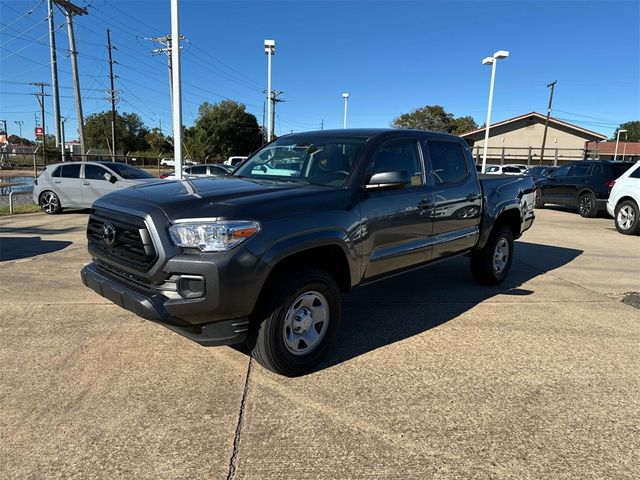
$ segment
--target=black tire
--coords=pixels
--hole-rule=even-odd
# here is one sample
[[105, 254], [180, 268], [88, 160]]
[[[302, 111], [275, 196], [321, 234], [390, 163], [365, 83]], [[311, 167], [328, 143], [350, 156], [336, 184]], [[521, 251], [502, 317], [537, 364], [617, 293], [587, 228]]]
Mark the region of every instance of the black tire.
[[538, 188], [536, 188], [535, 193], [534, 209], [535, 208], [544, 208], [545, 204], [542, 198], [541, 190]]
[[39, 204], [43, 212], [51, 215], [61, 213], [62, 209], [59, 197], [55, 193], [51, 191], [45, 191], [40, 194], [39, 199]]
[[581, 216], [585, 218], [593, 218], [597, 216], [598, 212], [595, 195], [591, 192], [587, 192], [580, 195], [578, 199], [578, 210]]
[[634, 200], [625, 200], [625, 201], [619, 202], [615, 209], [615, 216], [614, 216], [616, 228], [620, 233], [628, 235], [640, 235], [640, 210]]
[[[288, 376], [297, 376], [307, 372], [318, 364], [333, 341], [339, 327], [341, 305], [339, 289], [334, 278], [322, 270], [311, 267], [304, 267], [296, 274], [280, 275], [268, 285], [264, 299], [256, 308], [247, 345], [253, 358], [264, 367], [276, 373]], [[303, 352], [305, 346], [304, 337], [296, 342], [299, 337], [292, 329], [299, 312], [305, 310], [301, 298], [311, 298], [318, 293], [322, 298], [316, 298], [327, 312], [326, 321], [327, 325], [319, 327], [325, 332], [318, 336], [317, 343], [307, 353]], [[306, 315], [303, 311], [303, 316], [313, 322], [313, 314]], [[319, 334], [317, 327], [307, 325], [307, 330], [315, 329]], [[296, 348], [300, 350], [296, 353], [292, 353]]]
[[[513, 234], [509, 228], [503, 225], [497, 225], [494, 228], [485, 246], [481, 249], [471, 253], [470, 263], [472, 275], [477, 282], [484, 285], [497, 285], [503, 282], [508, 275], [513, 259], [514, 245]], [[502, 253], [503, 260], [494, 262], [494, 258], [498, 253]], [[505, 243], [508, 248], [504, 249]], [[497, 251], [500, 245], [500, 252]]]

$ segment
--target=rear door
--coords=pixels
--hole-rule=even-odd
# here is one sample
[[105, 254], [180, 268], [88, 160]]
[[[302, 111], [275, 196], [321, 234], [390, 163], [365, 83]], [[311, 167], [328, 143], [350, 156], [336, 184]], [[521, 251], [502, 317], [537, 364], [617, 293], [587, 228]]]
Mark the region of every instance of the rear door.
[[105, 178], [105, 174], [114, 175], [103, 167], [93, 164], [84, 164], [84, 178], [82, 183], [83, 187], [83, 203], [85, 207], [91, 207], [94, 201], [102, 196], [117, 190], [117, 186], [116, 183], [112, 183]]
[[60, 177], [54, 178], [55, 191], [58, 195], [61, 201], [62, 206], [67, 207], [83, 207], [82, 194], [81, 164], [79, 163], [63, 164], [60, 171]]
[[369, 279], [392, 271], [414, 266], [427, 261], [431, 257], [430, 240], [433, 220], [431, 216], [432, 198], [431, 190], [427, 184], [420, 142], [418, 138], [409, 137], [387, 141], [374, 154], [370, 167], [369, 176], [380, 172], [401, 170], [406, 171], [411, 179], [411, 183], [403, 188], [365, 190], [364, 197], [360, 204], [363, 221], [363, 255], [370, 260], [365, 267], [364, 278]]
[[432, 253], [434, 259], [450, 255], [471, 248], [476, 244], [481, 216], [482, 200], [481, 189], [477, 176], [472, 170], [471, 162], [460, 143], [446, 140], [430, 140], [423, 145], [427, 154], [430, 169], [429, 181], [433, 186], [434, 210], [432, 211], [433, 223], [433, 246]]

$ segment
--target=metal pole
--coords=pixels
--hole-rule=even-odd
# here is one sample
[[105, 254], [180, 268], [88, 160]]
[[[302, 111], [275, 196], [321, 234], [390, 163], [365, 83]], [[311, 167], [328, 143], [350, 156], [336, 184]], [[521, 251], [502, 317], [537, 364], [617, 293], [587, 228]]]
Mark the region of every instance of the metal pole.
[[276, 92], [273, 91], [271, 92], [272, 96], [272, 103], [271, 116], [272, 114], [271, 123], [271, 139], [273, 139], [275, 135], [275, 129], [276, 107]]
[[625, 131], [625, 139], [623, 147], [623, 152], [621, 161], [624, 161], [624, 159], [626, 152], [627, 137], [627, 133]]
[[348, 101], [348, 97], [344, 97], [344, 109], [343, 128], [346, 129], [347, 127], [347, 117]]
[[487, 152], [488, 148], [490, 126], [490, 122], [492, 106], [494, 85], [497, 60], [494, 58], [492, 62], [492, 70], [491, 75], [489, 97], [487, 115], [485, 129], [485, 138], [483, 152], [482, 166], [481, 173], [485, 173]]
[[61, 141], [60, 145], [61, 149], [61, 158], [62, 162], [66, 162], [65, 136], [64, 125], [64, 119], [60, 119], [60, 127]]
[[59, 92], [58, 83], [57, 60], [54, 20], [53, 1], [51, 0], [47, 0], [48, 8], [48, 24], [49, 32], [50, 54], [53, 102], [53, 108], [55, 128], [56, 147], [60, 144], [60, 113]]
[[541, 151], [540, 156], [539, 165], [543, 164], [545, 146], [546, 142], [547, 133], [551, 110], [554, 91], [555, 85], [558, 81], [554, 81], [546, 86], [551, 88], [550, 95], [545, 124], [542, 143]]
[[78, 73], [77, 55], [72, 17], [74, 16], [68, 9], [65, 13], [68, 32], [71, 63], [76, 105], [79, 138], [82, 160], [86, 161], [86, 147], [84, 125], [82, 106], [80, 85]]
[[616, 140], [616, 144], [614, 156], [613, 161], [616, 161], [617, 157], [618, 146], [619, 142], [620, 130], [618, 130]]
[[173, 97], [172, 101], [173, 107], [173, 123], [174, 145], [175, 177], [180, 180], [182, 179], [182, 119], [180, 65], [180, 46], [179, 17], [178, 0], [171, 0], [171, 34], [172, 40], [171, 44], [172, 74], [172, 81]]
[[19, 135], [22, 140], [22, 126], [24, 123], [24, 121], [20, 120], [18, 121], [14, 121], [19, 127]]
[[269, 49], [267, 53], [268, 61], [268, 72], [267, 105], [268, 109], [267, 118], [268, 123], [267, 128], [268, 133], [267, 140], [269, 143], [272, 139], [272, 107], [271, 105], [272, 101], [271, 78], [271, 49]]
[[114, 78], [113, 71], [112, 48], [110, 36], [110, 31], [111, 30], [107, 29], [107, 41], [109, 61], [110, 85], [111, 114], [112, 118], [111, 124], [112, 130], [112, 139], [111, 143], [112, 149], [112, 161], [116, 162], [115, 161], [116, 151], [116, 114], [115, 99]]

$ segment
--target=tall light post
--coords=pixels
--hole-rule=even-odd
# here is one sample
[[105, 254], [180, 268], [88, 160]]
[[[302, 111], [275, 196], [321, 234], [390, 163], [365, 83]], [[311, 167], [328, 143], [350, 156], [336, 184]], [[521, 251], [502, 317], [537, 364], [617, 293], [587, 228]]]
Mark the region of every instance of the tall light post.
[[175, 176], [177, 180], [182, 180], [183, 151], [182, 136], [182, 115], [181, 92], [180, 44], [178, 0], [171, 0], [171, 29], [172, 41], [171, 45], [172, 77], [173, 94], [172, 102], [173, 118], [174, 150], [174, 160]]
[[[614, 156], [614, 159], [612, 160], [616, 161], [617, 159], [617, 155], [619, 140], [620, 134], [621, 132], [625, 132], [626, 133], [628, 131], [625, 129], [619, 129], [617, 133], [616, 144]], [[626, 134], [625, 136], [626, 139]]]
[[268, 74], [267, 97], [267, 108], [268, 106], [267, 119], [268, 124], [267, 127], [267, 140], [269, 143], [272, 139], [272, 121], [271, 117], [272, 117], [271, 111], [272, 107], [272, 98], [271, 75], [271, 59], [275, 52], [275, 40], [264, 40], [265, 53], [268, 59]]
[[17, 120], [13, 122], [16, 123], [18, 125], [19, 129], [19, 135], [21, 139], [22, 137], [22, 126], [24, 123], [25, 122], [21, 120]]
[[348, 103], [349, 93], [343, 93], [342, 96], [343, 100], [344, 98], [344, 109], [343, 128], [346, 129], [347, 127], [347, 113]]
[[483, 65], [492, 65], [489, 96], [487, 116], [485, 128], [485, 139], [483, 153], [482, 167], [481, 172], [484, 173], [485, 171], [489, 137], [491, 113], [492, 107], [494, 85], [495, 79], [496, 65], [498, 60], [507, 58], [509, 55], [508, 51], [501, 50], [494, 53], [493, 57], [487, 57], [481, 61]]

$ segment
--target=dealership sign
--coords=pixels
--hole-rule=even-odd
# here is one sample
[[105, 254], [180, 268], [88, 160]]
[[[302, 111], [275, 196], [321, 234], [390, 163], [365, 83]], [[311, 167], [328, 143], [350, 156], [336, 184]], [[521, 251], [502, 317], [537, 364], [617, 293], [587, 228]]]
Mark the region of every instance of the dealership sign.
[[41, 127], [35, 127], [35, 136], [38, 137], [42, 137], [43, 133], [43, 128]]

